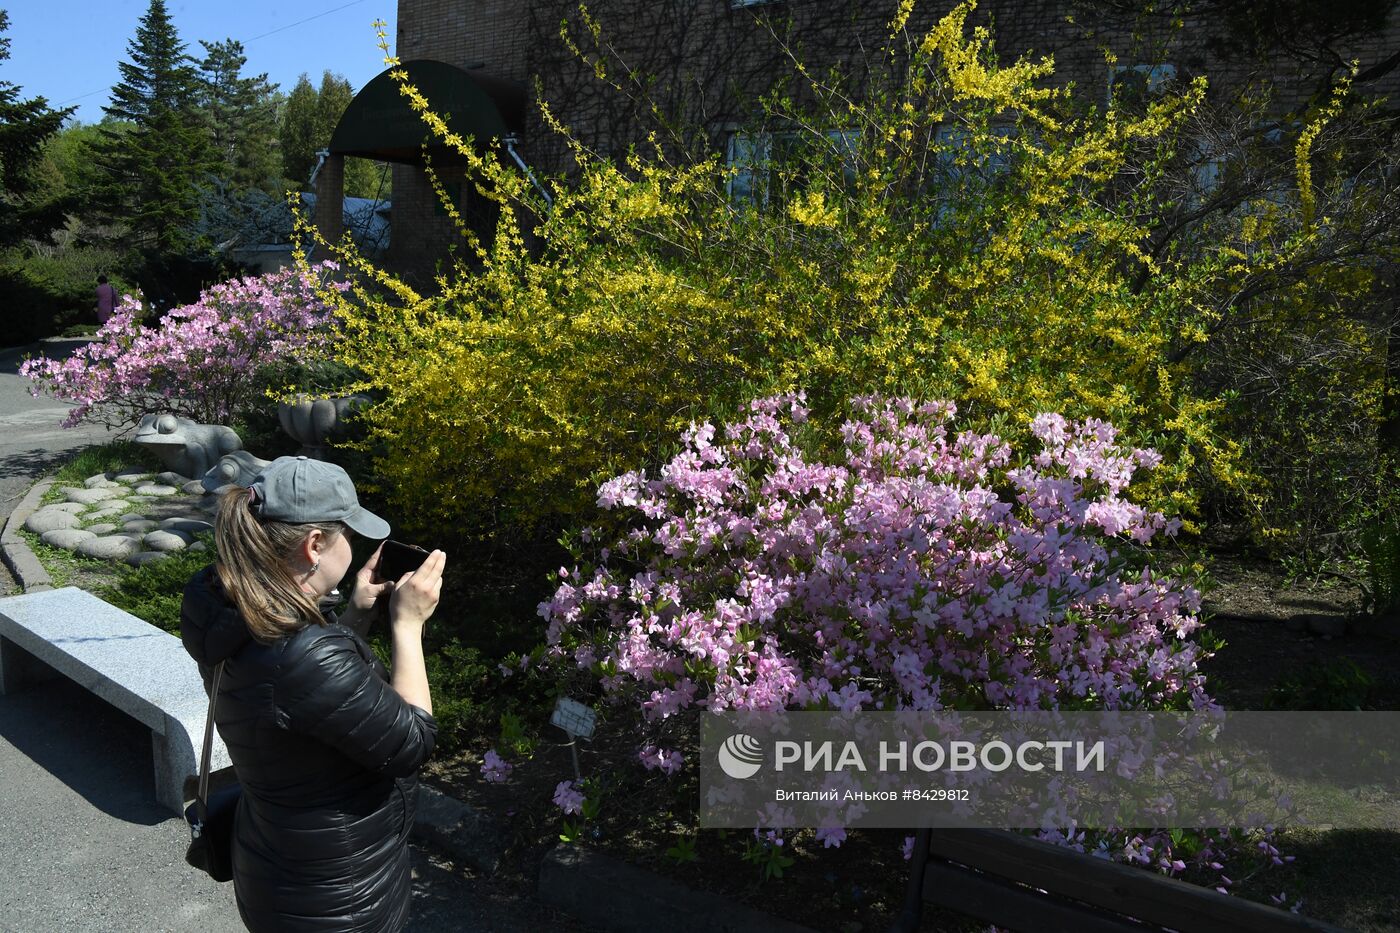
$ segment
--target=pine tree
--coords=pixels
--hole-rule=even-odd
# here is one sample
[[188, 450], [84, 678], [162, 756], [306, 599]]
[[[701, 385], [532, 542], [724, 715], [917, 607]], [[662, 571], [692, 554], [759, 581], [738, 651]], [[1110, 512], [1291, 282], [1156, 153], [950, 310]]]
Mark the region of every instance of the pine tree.
[[276, 85], [268, 82], [266, 73], [243, 78], [242, 71], [247, 61], [242, 44], [232, 38], [221, 42], [200, 41], [207, 54], [199, 66], [202, 74], [201, 105], [208, 123], [219, 175], [235, 190], [259, 188], [271, 193], [279, 193], [281, 169], [276, 148], [277, 138]]
[[[19, 86], [0, 79], [0, 249], [13, 245], [26, 238], [47, 238], [51, 232], [63, 224], [68, 203], [41, 183], [36, 171], [43, 159], [45, 146], [75, 109], [52, 110], [43, 96], [22, 101]], [[8, 13], [0, 9], [0, 62], [9, 58], [10, 39], [2, 35], [9, 27]]]
[[281, 145], [282, 171], [287, 183], [298, 190], [304, 189], [307, 185], [311, 171], [316, 162], [315, 151], [318, 147], [316, 141], [316, 122], [318, 94], [307, 75], [303, 73], [287, 98], [282, 113], [279, 137]]
[[208, 129], [199, 110], [200, 83], [197, 71], [168, 14], [164, 0], [152, 0], [127, 48], [132, 61], [119, 63], [122, 81], [112, 89], [111, 104], [103, 109], [109, 118], [133, 125], [127, 133], [105, 132], [95, 155], [101, 172], [91, 196], [107, 218], [125, 225], [124, 244], [166, 255], [186, 254], [194, 245], [188, 226], [195, 217], [198, 189], [209, 180], [216, 165]]
[[325, 71], [318, 91], [314, 116], [314, 132], [319, 149], [328, 145], [341, 118], [354, 98], [354, 90], [349, 81], [342, 76]]

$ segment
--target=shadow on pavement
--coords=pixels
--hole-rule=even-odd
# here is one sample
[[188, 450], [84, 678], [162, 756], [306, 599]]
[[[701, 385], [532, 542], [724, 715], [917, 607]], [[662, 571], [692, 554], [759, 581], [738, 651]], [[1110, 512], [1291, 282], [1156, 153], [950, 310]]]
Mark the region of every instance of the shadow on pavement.
[[38, 477], [50, 474], [73, 457], [76, 452], [72, 449], [47, 450], [40, 448], [33, 448], [27, 451], [6, 454], [0, 461], [0, 478], [21, 477]]
[[133, 824], [154, 825], [172, 817], [155, 802], [154, 771], [150, 731], [143, 725], [65, 677], [28, 685], [12, 694], [0, 697], [0, 737], [12, 744], [15, 749], [109, 816]]
[[27, 345], [0, 349], [0, 374], [17, 375], [19, 367], [26, 356], [43, 356], [60, 361], [69, 357], [80, 347], [94, 341], [88, 338], [55, 338], [49, 340], [32, 343]]

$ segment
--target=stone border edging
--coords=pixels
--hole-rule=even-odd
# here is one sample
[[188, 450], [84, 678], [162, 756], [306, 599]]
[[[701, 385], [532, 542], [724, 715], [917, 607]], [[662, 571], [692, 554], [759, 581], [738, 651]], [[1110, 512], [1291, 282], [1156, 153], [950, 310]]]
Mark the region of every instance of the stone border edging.
[[10, 514], [0, 535], [0, 557], [13, 574], [22, 592], [35, 592], [53, 588], [53, 581], [32, 550], [18, 532], [32, 513], [36, 511], [44, 495], [57, 480], [53, 477], [49, 477], [35, 484]]
[[[696, 891], [673, 880], [590, 849], [560, 843], [546, 854], [540, 866], [537, 895], [541, 902], [599, 928], [620, 933], [653, 933], [658, 916], [665, 916], [672, 933], [815, 933], [811, 929], [764, 913], [724, 897]], [[483, 873], [494, 873], [500, 865], [503, 839], [489, 816], [421, 781], [413, 834]]]
[[504, 847], [500, 836], [490, 818], [467, 804], [424, 783], [420, 779], [419, 794], [414, 826], [415, 835], [424, 838], [476, 869], [485, 873], [493, 873], [499, 868], [501, 851]]

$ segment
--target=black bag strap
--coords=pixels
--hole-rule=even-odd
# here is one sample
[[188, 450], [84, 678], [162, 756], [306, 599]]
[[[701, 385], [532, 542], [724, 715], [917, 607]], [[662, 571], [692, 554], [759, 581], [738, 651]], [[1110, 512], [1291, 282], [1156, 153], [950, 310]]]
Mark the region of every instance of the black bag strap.
[[207, 801], [213, 738], [215, 727], [214, 715], [222, 675], [226, 661], [221, 661], [216, 667], [212, 679], [209, 709], [207, 716], [197, 794], [197, 811], [201, 824], [207, 820]]

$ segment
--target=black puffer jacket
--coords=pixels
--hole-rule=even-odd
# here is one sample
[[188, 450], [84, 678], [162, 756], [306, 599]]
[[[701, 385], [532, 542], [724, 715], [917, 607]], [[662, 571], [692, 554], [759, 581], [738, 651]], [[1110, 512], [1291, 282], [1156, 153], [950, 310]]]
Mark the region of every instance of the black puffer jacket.
[[237, 816], [233, 858], [235, 895], [244, 922], [252, 931], [328, 931], [399, 931], [407, 921], [411, 889], [408, 838], [414, 819], [418, 770], [433, 748], [437, 727], [431, 715], [405, 702], [389, 685], [386, 670], [360, 636], [328, 617], [328, 625], [312, 625], [266, 646], [253, 639], [210, 567], [197, 573], [186, 586], [181, 612], [182, 642], [198, 664], [208, 690], [215, 664], [226, 661], [215, 718], [244, 791]]

